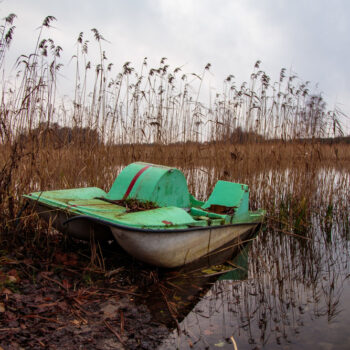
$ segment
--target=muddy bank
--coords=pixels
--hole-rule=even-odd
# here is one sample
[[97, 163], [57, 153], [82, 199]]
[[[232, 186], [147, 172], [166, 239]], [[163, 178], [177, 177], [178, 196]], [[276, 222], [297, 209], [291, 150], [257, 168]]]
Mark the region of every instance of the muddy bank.
[[[220, 264], [232, 256], [232, 247], [219, 253], [208, 257], [199, 263], [187, 265], [184, 269], [163, 270], [146, 265], [134, 259], [126, 253], [114, 242], [102, 244], [80, 241], [58, 234], [49, 236], [36, 237], [31, 242], [28, 238], [24, 246], [14, 249], [8, 244], [3, 244], [0, 259], [0, 349], [156, 349], [175, 330], [180, 331], [180, 323], [209, 289], [220, 275], [229, 271], [241, 271], [241, 267], [237, 269], [235, 260], [225, 265]], [[244, 252], [240, 244], [234, 250], [234, 255]], [[203, 271], [209, 260], [213, 266]], [[251, 239], [247, 239], [247, 246], [251, 244]]]
[[[4, 349], [124, 349], [155, 349], [170, 332], [161, 323], [152, 321], [150, 311], [142, 302], [143, 296], [140, 292], [157, 279], [158, 271], [134, 261], [115, 246], [108, 248], [104, 247], [95, 257], [95, 264], [92, 262], [89, 245], [72, 244], [68, 247], [61, 242], [52, 245], [46, 251], [32, 247], [23, 248], [12, 254], [7, 251], [2, 251], [0, 270], [0, 346]], [[95, 265], [98, 259], [106, 265], [104, 269]]]

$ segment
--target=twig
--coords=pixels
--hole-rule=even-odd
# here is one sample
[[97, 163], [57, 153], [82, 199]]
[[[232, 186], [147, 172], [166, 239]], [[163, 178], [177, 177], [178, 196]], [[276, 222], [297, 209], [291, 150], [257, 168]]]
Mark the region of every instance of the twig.
[[181, 291], [186, 292], [186, 289], [182, 288], [179, 286], [178, 286], [175, 284], [167, 280], [166, 283], [173, 287], [174, 288], [175, 288]]
[[202, 277], [206, 278], [210, 277], [224, 274], [232, 271], [235, 271], [239, 268], [235, 268], [233, 269], [220, 271], [215, 273], [207, 274], [202, 274], [195, 277]]
[[47, 346], [41, 341], [37, 339], [38, 342], [40, 346], [42, 346], [44, 348]]
[[81, 272], [77, 271], [67, 267], [66, 265], [52, 264], [50, 265], [53, 267], [55, 267], [60, 268], [66, 271], [71, 272], [80, 276], [81, 276]]
[[114, 329], [112, 327], [105, 319], [104, 322], [104, 323], [109, 330], [117, 337], [121, 344], [125, 345], [125, 344], [122, 339], [118, 332]]
[[41, 272], [41, 276], [45, 279], [47, 279], [47, 280], [55, 283], [65, 290], [66, 291], [68, 291], [68, 289], [60, 282], [53, 279], [49, 277], [48, 277], [42, 273]]
[[235, 340], [233, 336], [230, 337], [230, 338], [233, 344], [234, 348], [234, 350], [238, 350], [238, 348]]
[[54, 322], [59, 324], [63, 324], [63, 322], [61, 322], [55, 319], [51, 318], [44, 317], [42, 316], [31, 314], [33, 315], [24, 315], [23, 318], [37, 318], [42, 319], [48, 321]]
[[[281, 229], [275, 228], [273, 229], [276, 230], [282, 233], [300, 238], [307, 239], [307, 240], [311, 240], [311, 238], [302, 236], [302, 235], [297, 234], [289, 232], [286, 231]], [[279, 220], [271, 216], [267, 217], [271, 220], [276, 222], [280, 224], [286, 224], [288, 223]], [[304, 226], [305, 228], [309, 227], [306, 225], [301, 225]], [[297, 228], [294, 226], [292, 226], [292, 228]]]
[[275, 228], [273, 229], [275, 230], [282, 233], [292, 236], [308, 240], [311, 240], [311, 238], [307, 237], [297, 234], [289, 232], [286, 231], [281, 229]]
[[105, 289], [100, 289], [100, 291], [109, 291], [113, 292], [120, 293], [128, 294], [140, 297], [144, 297], [142, 296], [144, 295], [136, 293], [129, 291], [121, 289], [113, 288], [114, 289], [108, 288], [103, 288]]
[[22, 329], [19, 327], [14, 327], [12, 328], [0, 328], [0, 332], [5, 332], [14, 331], [18, 331]]
[[90, 314], [91, 316], [91, 312], [88, 312], [82, 308], [76, 300], [76, 298], [73, 298], [73, 299], [75, 302], [74, 306], [79, 310], [83, 312], [83, 313], [87, 315]]
[[125, 323], [124, 318], [124, 314], [122, 310], [120, 310], [120, 327], [121, 335], [123, 335], [124, 331], [124, 325]]
[[173, 311], [171, 307], [163, 290], [162, 289], [161, 285], [159, 289], [165, 301], [169, 312], [171, 316], [176, 324], [177, 329], [179, 336], [181, 333], [181, 329], [177, 319], [176, 316]]
[[109, 278], [110, 277], [124, 270], [124, 267], [120, 267], [116, 269], [108, 272], [104, 274], [106, 275], [105, 276]]

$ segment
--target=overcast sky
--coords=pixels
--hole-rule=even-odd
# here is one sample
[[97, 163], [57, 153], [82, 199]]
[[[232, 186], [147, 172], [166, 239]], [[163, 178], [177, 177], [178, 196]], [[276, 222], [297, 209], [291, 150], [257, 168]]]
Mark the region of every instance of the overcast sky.
[[[15, 37], [11, 49], [9, 60], [33, 51], [37, 34], [36, 29], [47, 15], [54, 15], [57, 19], [50, 34], [64, 50], [63, 63], [67, 65], [75, 50], [75, 42], [81, 30], [91, 38], [91, 28], [97, 28], [110, 43], [104, 43], [104, 48], [110, 61], [114, 62], [116, 73], [125, 61], [130, 61], [138, 68], [146, 55], [154, 65], [163, 57], [167, 57], [172, 67], [183, 66], [183, 71], [200, 73], [208, 62], [212, 63], [211, 78], [213, 86], [221, 86], [221, 82], [230, 74], [234, 75], [238, 84], [249, 78], [256, 60], [262, 60], [261, 68], [274, 80], [278, 78], [280, 69], [284, 67], [296, 74], [304, 81], [311, 81], [313, 87], [318, 86], [318, 91], [322, 93], [330, 109], [336, 105], [350, 116], [350, 1], [346, 0], [302, 0], [142, 0], [59, 0], [55, 2], [46, 0], [3, 0], [0, 4], [0, 16], [4, 17], [12, 12], [17, 15]], [[69, 73], [65, 73], [63, 80], [69, 87], [74, 85]]]

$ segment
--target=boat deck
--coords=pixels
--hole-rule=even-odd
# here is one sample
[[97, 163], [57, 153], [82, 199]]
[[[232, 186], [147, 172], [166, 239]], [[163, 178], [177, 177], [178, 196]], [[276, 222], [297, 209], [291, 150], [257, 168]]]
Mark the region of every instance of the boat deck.
[[155, 207], [145, 210], [144, 206], [138, 211], [129, 212], [128, 201], [125, 201], [124, 206], [120, 205], [120, 201], [114, 201], [107, 198], [107, 193], [100, 189], [95, 187], [31, 193], [26, 197], [47, 207], [65, 211], [72, 216], [81, 215], [89, 216], [116, 224], [127, 226], [142, 228], [159, 229], [184, 229], [194, 227], [221, 226], [221, 225], [245, 223], [260, 222], [264, 212], [260, 210], [255, 212], [247, 211], [243, 213], [235, 213], [235, 208], [216, 205], [209, 205], [206, 209], [204, 203], [193, 199], [193, 204], [198, 206], [186, 208], [181, 208], [173, 206], [161, 207]]

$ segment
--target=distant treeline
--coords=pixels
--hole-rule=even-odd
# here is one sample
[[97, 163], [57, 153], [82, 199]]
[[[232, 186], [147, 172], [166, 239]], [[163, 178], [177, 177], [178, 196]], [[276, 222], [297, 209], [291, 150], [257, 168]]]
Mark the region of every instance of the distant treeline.
[[35, 128], [29, 132], [24, 132], [19, 135], [18, 140], [21, 144], [25, 144], [34, 140], [44, 146], [50, 146], [56, 148], [60, 148], [64, 146], [73, 144], [77, 145], [96, 146], [101, 144], [101, 139], [97, 130], [86, 127], [66, 127], [68, 126], [62, 127], [57, 123], [51, 124], [44, 122], [39, 124], [37, 128]]
[[[245, 131], [240, 127], [238, 127], [230, 134], [228, 138], [221, 140], [231, 143], [240, 144], [256, 142], [258, 143], [275, 142], [279, 142], [282, 140], [279, 138], [267, 138], [259, 134], [252, 131]], [[287, 142], [296, 142], [315, 143], [313, 142], [327, 144], [343, 143], [350, 144], [350, 134], [349, 136], [328, 137], [300, 138], [296, 138]], [[284, 139], [283, 142], [286, 142]]]
[[339, 143], [350, 144], [350, 136], [345, 136], [341, 137], [336, 137], [324, 138], [304, 139], [300, 139], [300, 141], [311, 143], [312, 142], [316, 142], [326, 144], [337, 144]]
[[[22, 145], [31, 141], [29, 140], [34, 140], [47, 147], [60, 148], [68, 145], [91, 146], [102, 145], [102, 139], [97, 130], [87, 127], [62, 127], [55, 123], [51, 125], [47, 123], [40, 123], [38, 127], [29, 132], [21, 133], [18, 139]], [[244, 131], [241, 127], [237, 127], [231, 134], [227, 135], [220, 140], [205, 142], [205, 144], [220, 143], [237, 144], [282, 142], [282, 139], [272, 138], [267, 138], [252, 131]], [[350, 136], [343, 136], [345, 137], [315, 138], [301, 138], [292, 140], [287, 142], [317, 143], [328, 144], [336, 144], [341, 143], [350, 144]], [[186, 142], [175, 142], [172, 144], [195, 144], [203, 142], [188, 141]], [[149, 143], [149, 145], [154, 145], [154, 143]]]

